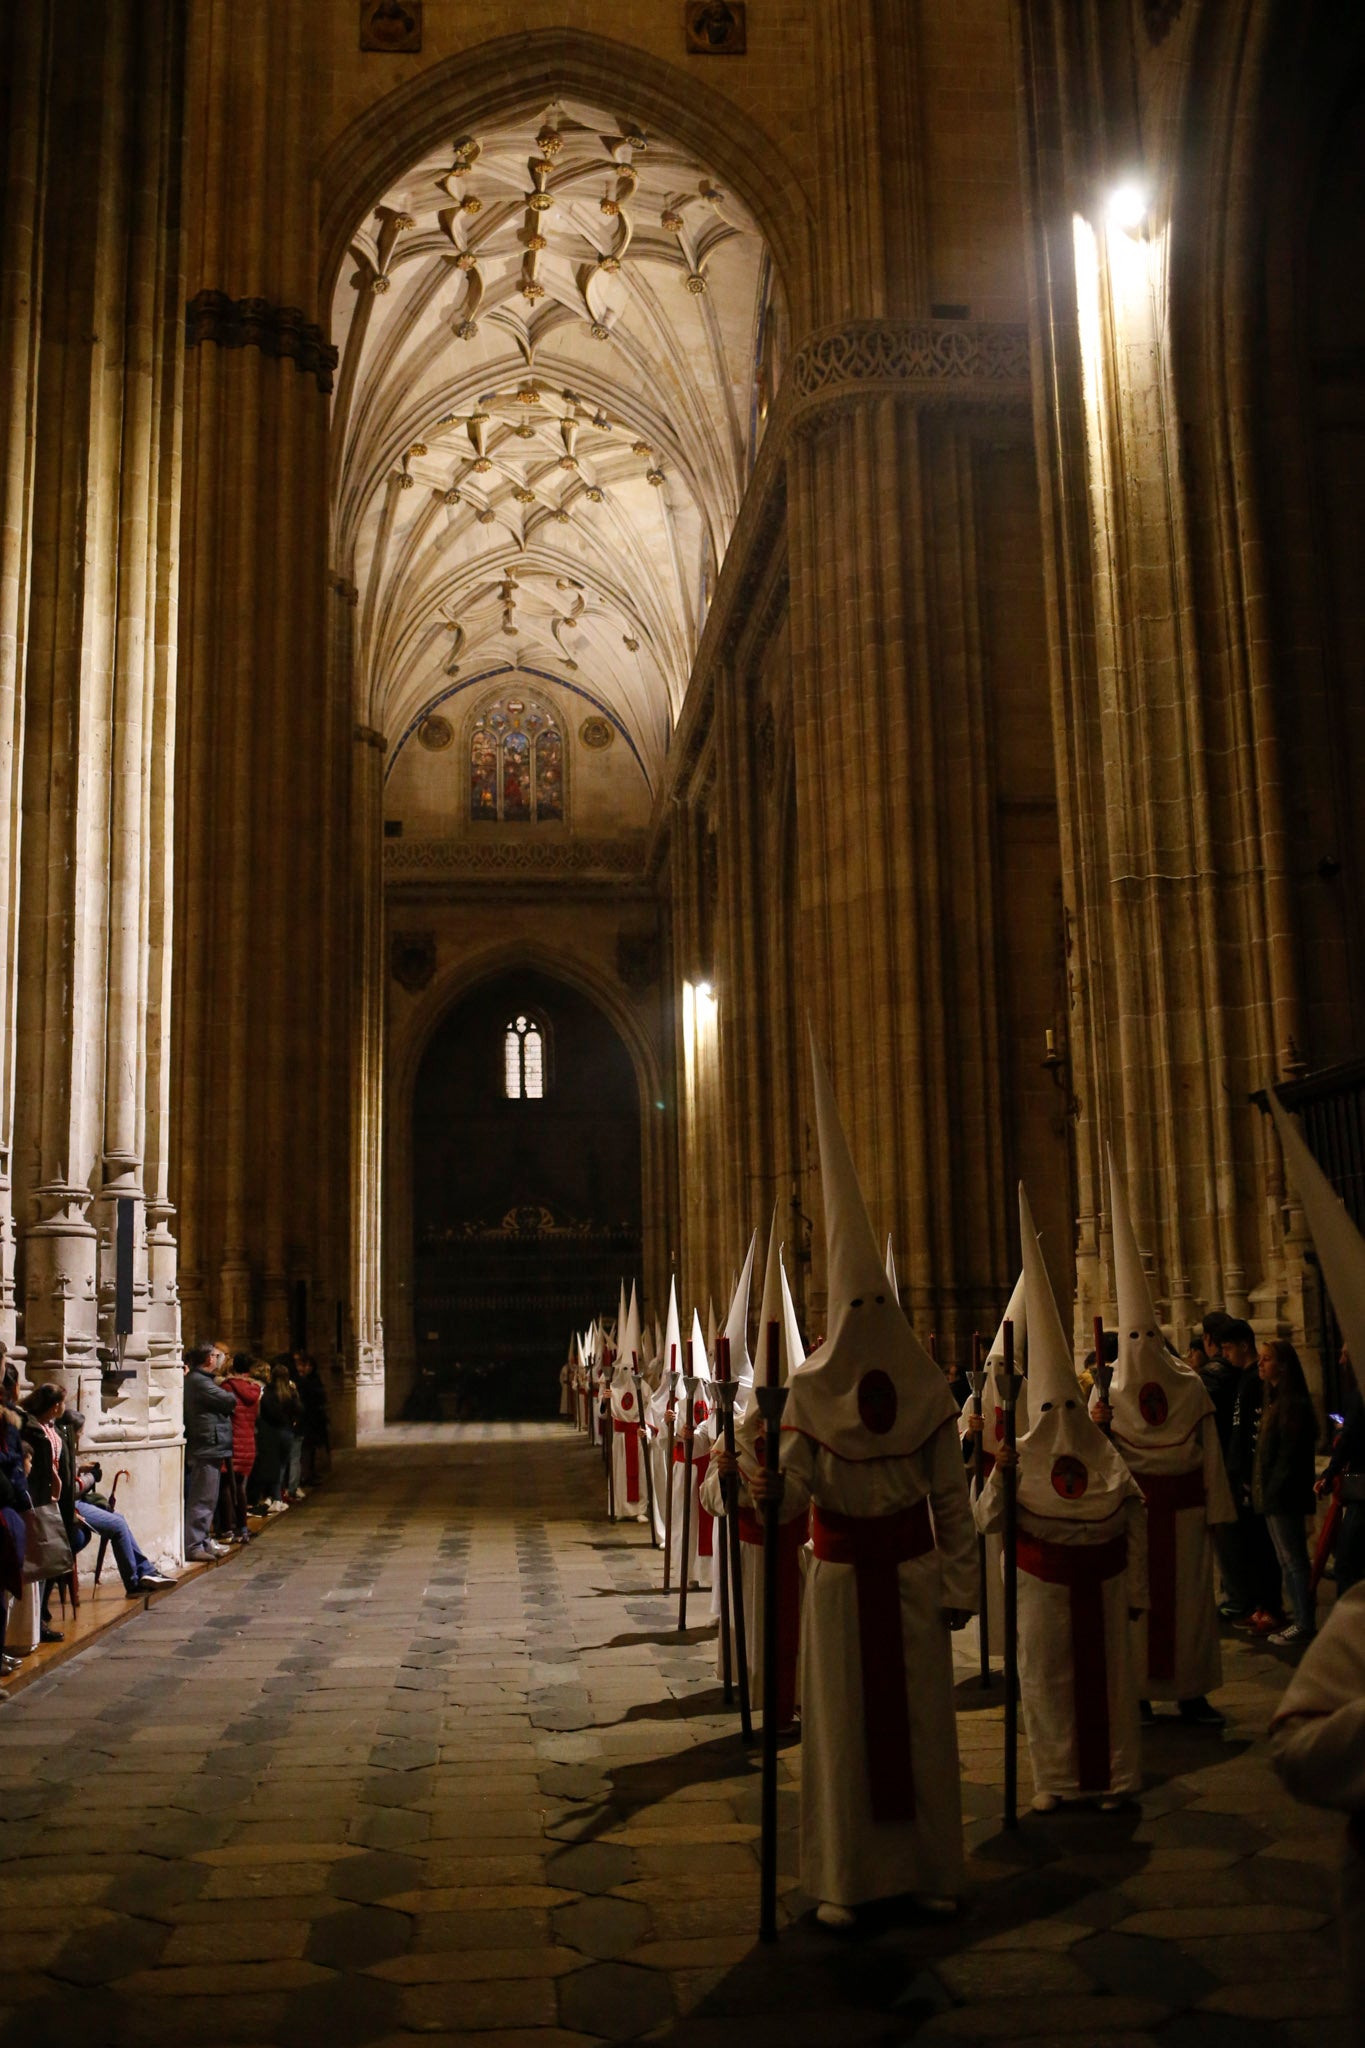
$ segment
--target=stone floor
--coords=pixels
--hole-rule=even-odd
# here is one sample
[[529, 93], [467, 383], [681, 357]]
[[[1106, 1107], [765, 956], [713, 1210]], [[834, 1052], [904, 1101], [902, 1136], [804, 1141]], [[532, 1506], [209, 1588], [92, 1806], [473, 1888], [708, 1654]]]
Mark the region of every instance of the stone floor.
[[[3, 1713], [0, 2042], [31, 2048], [149, 2044], [478, 2043], [487, 2048], [555, 2048], [635, 2038], [701, 2048], [836, 2048], [843, 2043], [1104, 2043], [1106, 2048], [1324, 2048], [1336, 2038], [1339, 1985], [1330, 1912], [1337, 1825], [1289, 1803], [1265, 1767], [1258, 1740], [1285, 1675], [1272, 1653], [1230, 1644], [1226, 1739], [1163, 1728], [1152, 1741], [1141, 1809], [999, 1825], [1000, 1702], [964, 1676], [960, 1719], [973, 1891], [968, 1911], [948, 1927], [885, 1911], [851, 1942], [824, 1934], [786, 1879], [787, 1927], [775, 1949], [755, 1943], [757, 1776], [721, 1703], [702, 1629], [680, 1639], [640, 1529], [605, 1525], [598, 1468], [581, 1438], [551, 1429], [408, 1431], [345, 1460], [332, 1484], [237, 1561], [164, 1600], [13, 1700]], [[785, 1826], [793, 1826], [799, 1751], [786, 1754]]]

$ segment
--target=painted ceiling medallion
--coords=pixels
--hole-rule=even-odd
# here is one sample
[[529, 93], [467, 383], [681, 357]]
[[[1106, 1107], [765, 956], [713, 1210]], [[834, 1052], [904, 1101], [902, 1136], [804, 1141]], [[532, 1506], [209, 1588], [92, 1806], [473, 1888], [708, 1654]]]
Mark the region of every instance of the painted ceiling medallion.
[[615, 738], [614, 728], [608, 719], [600, 716], [593, 716], [584, 720], [579, 729], [579, 738], [582, 746], [595, 751], [608, 749], [613, 743]]

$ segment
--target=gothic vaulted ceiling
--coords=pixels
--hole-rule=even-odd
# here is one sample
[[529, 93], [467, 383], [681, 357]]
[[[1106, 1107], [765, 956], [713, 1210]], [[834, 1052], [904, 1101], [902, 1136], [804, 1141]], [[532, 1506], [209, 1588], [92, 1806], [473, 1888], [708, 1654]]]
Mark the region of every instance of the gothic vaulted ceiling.
[[363, 713], [394, 749], [436, 697], [509, 661], [571, 680], [625, 726], [653, 784], [683, 698], [714, 576], [734, 524], [759, 433], [760, 361], [771, 342], [770, 265], [753, 218], [701, 165], [620, 115], [557, 101], [537, 118], [463, 137], [413, 166], [358, 227], [337, 284], [332, 330], [342, 349], [334, 443], [334, 564], [358, 589], [356, 655]]

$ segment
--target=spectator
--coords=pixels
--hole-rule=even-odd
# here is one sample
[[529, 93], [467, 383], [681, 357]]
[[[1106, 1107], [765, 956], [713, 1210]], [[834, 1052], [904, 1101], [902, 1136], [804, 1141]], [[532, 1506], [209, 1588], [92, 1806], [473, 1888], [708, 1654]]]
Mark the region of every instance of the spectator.
[[320, 1481], [319, 1454], [325, 1450], [329, 1471], [331, 1459], [329, 1408], [326, 1386], [311, 1355], [303, 1355], [297, 1358], [297, 1383], [302, 1406], [303, 1428], [303, 1459], [302, 1478], [311, 1489]]
[[1235, 1375], [1228, 1434], [1224, 1452], [1227, 1475], [1238, 1513], [1239, 1546], [1231, 1554], [1235, 1572], [1230, 1582], [1227, 1561], [1221, 1559], [1226, 1599], [1220, 1613], [1226, 1618], [1244, 1620], [1257, 1632], [1268, 1635], [1282, 1626], [1279, 1565], [1264, 1519], [1255, 1509], [1252, 1497], [1262, 1413], [1263, 1388], [1258, 1368], [1258, 1349], [1252, 1327], [1242, 1319], [1227, 1317], [1218, 1326], [1216, 1341], [1224, 1372]]
[[[68, 1442], [57, 1426], [65, 1410], [65, 1390], [52, 1382], [37, 1387], [20, 1405], [23, 1414], [22, 1439], [30, 1454], [28, 1491], [34, 1508], [59, 1504], [69, 1537], [74, 1533], [74, 1472]], [[42, 1583], [37, 1642], [54, 1643], [64, 1640], [63, 1634], [52, 1627], [50, 1617], [51, 1579]]]
[[132, 1598], [174, 1584], [173, 1578], [159, 1572], [141, 1551], [124, 1516], [115, 1510], [95, 1490], [102, 1475], [99, 1464], [91, 1464], [78, 1468], [75, 1481], [75, 1534], [73, 1549], [77, 1555], [95, 1537], [108, 1538], [127, 1597]]
[[251, 1540], [248, 1522], [248, 1483], [257, 1460], [258, 1413], [263, 1391], [262, 1380], [251, 1354], [240, 1352], [233, 1357], [233, 1371], [222, 1384], [236, 1396], [238, 1405], [232, 1419], [232, 1453], [226, 1490], [230, 1508], [231, 1540], [243, 1545]]
[[[18, 1381], [17, 1371], [5, 1362], [3, 1384], [0, 1388], [0, 1677], [11, 1675], [18, 1667], [20, 1659], [5, 1653], [6, 1627], [10, 1602], [21, 1599], [24, 1591], [23, 1572], [26, 1532], [23, 1516], [31, 1506], [27, 1480], [29, 1459], [20, 1437], [22, 1419], [15, 1405]], [[5, 1347], [0, 1343], [0, 1362], [5, 1358]]]
[[1320, 1496], [1337, 1488], [1341, 1504], [1341, 1518], [1335, 1546], [1335, 1574], [1338, 1597], [1365, 1578], [1365, 1401], [1352, 1373], [1349, 1350], [1343, 1345], [1339, 1356], [1349, 1390], [1345, 1400], [1342, 1424], [1325, 1470], [1315, 1488]]
[[185, 1550], [188, 1561], [209, 1562], [225, 1554], [224, 1547], [212, 1541], [211, 1530], [224, 1463], [231, 1460], [233, 1448], [233, 1417], [238, 1406], [235, 1394], [218, 1384], [213, 1373], [222, 1356], [212, 1345], [200, 1344], [185, 1354], [184, 1422], [186, 1442], [187, 1484], [185, 1514]]
[[260, 1405], [257, 1429], [258, 1453], [258, 1479], [261, 1506], [268, 1515], [283, 1512], [288, 1504], [284, 1497], [289, 1483], [289, 1466], [294, 1440], [294, 1424], [301, 1414], [301, 1403], [285, 1358], [277, 1358], [272, 1364]]
[[1317, 1428], [1312, 1402], [1297, 1354], [1291, 1344], [1279, 1340], [1265, 1342], [1258, 1356], [1263, 1389], [1262, 1419], [1257, 1443], [1252, 1490], [1253, 1507], [1263, 1516], [1279, 1563], [1291, 1617], [1289, 1626], [1268, 1638], [1276, 1647], [1306, 1643], [1316, 1633], [1305, 1525], [1306, 1517], [1314, 1512], [1314, 1483]]

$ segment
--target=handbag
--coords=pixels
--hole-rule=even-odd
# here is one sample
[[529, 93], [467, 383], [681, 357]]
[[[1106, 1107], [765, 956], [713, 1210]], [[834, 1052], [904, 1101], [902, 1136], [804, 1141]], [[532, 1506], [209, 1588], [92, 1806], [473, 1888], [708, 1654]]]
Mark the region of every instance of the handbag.
[[26, 1581], [59, 1579], [74, 1569], [74, 1558], [58, 1503], [50, 1503], [28, 1510], [24, 1517], [26, 1532], [24, 1575]]

